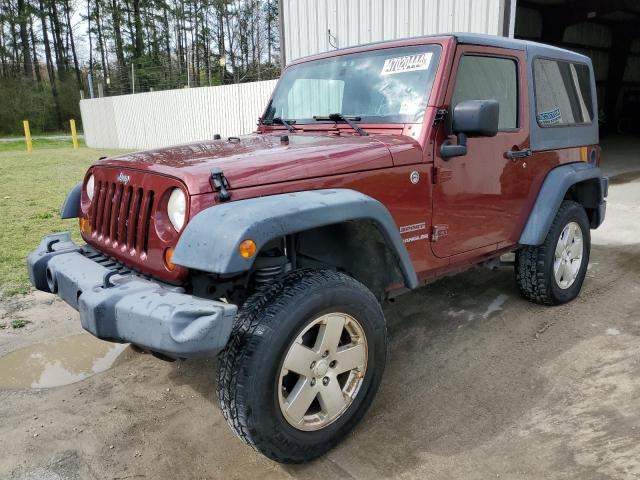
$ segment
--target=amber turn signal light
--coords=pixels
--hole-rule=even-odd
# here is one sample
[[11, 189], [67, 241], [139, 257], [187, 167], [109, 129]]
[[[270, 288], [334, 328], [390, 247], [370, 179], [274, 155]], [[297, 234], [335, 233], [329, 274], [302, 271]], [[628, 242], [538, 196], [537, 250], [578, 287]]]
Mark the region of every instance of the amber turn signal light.
[[239, 251], [240, 255], [244, 258], [250, 258], [255, 255], [257, 248], [256, 243], [252, 240], [248, 239], [243, 241], [239, 246]]
[[91, 234], [91, 227], [89, 219], [82, 217], [79, 220], [79, 225], [81, 233], [88, 235]]
[[580, 160], [584, 162], [587, 162], [588, 158], [588, 150], [586, 146], [584, 146], [580, 148]]
[[174, 252], [174, 248], [170, 247], [165, 250], [164, 255], [164, 260], [166, 268], [170, 271], [173, 271], [176, 266], [173, 262], [172, 264], [172, 259]]

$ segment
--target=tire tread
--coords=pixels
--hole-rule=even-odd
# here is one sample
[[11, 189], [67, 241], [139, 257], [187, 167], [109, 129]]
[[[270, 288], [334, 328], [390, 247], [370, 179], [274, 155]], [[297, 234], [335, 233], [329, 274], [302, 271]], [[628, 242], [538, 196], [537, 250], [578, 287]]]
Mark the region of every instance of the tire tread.
[[[322, 286], [328, 281], [342, 284], [346, 287], [355, 288], [366, 292], [377, 303], [372, 293], [354, 279], [340, 272], [328, 270], [301, 269], [289, 273], [270, 286], [251, 295], [243, 305], [236, 317], [229, 342], [224, 350], [219, 354], [217, 392], [220, 407], [227, 422], [239, 438], [259, 452], [280, 463], [300, 463], [319, 456], [317, 445], [291, 445], [286, 456], [281, 455], [282, 446], [287, 445], [288, 441], [284, 436], [280, 435], [278, 448], [274, 448], [273, 440], [264, 438], [257, 429], [252, 428], [248, 415], [250, 373], [246, 365], [260, 344], [259, 339], [276, 319], [277, 314], [298, 296], [308, 292], [310, 288]], [[340, 438], [328, 445], [322, 446], [322, 453], [336, 445]], [[277, 436], [279, 432], [270, 432]]]
[[578, 208], [584, 212], [582, 205], [574, 201], [564, 199], [550, 227], [544, 242], [540, 245], [534, 246], [529, 245], [523, 246], [516, 252], [515, 271], [516, 282], [523, 297], [529, 301], [534, 303], [551, 306], [560, 303], [554, 296], [550, 282], [554, 281], [549, 277], [549, 273], [553, 268], [553, 262], [549, 263], [549, 250], [555, 250], [556, 239], [554, 233], [568, 211]]

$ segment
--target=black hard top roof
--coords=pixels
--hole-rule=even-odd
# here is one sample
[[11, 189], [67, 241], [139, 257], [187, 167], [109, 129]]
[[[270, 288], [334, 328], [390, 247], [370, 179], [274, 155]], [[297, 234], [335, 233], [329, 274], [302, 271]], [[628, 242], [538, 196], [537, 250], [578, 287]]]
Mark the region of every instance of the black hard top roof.
[[[450, 32], [444, 33], [410, 37], [403, 39], [392, 39], [345, 47], [334, 50], [332, 52], [348, 51], [358, 47], [377, 46], [383, 46], [388, 43], [392, 43], [404, 40], [427, 39], [431, 38], [454, 37], [458, 43], [493, 47], [525, 51], [530, 59], [536, 56], [586, 63], [591, 66], [591, 60], [586, 56], [572, 51], [542, 43], [493, 35], [462, 32]], [[297, 63], [301, 60], [311, 59], [317, 55], [311, 55], [311, 56], [298, 59], [292, 63]]]
[[452, 33], [443, 35], [456, 37], [457, 43], [478, 45], [526, 51], [529, 56], [539, 56], [578, 61], [582, 63], [591, 63], [588, 57], [579, 53], [546, 44], [531, 41], [491, 35], [471, 33]]

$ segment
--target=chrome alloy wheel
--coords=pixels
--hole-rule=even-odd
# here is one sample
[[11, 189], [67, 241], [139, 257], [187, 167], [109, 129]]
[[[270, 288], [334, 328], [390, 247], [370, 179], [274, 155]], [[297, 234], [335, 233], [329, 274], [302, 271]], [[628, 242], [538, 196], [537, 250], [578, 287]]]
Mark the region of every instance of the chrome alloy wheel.
[[561, 233], [556, 246], [554, 257], [554, 275], [558, 286], [562, 289], [567, 289], [574, 283], [578, 275], [582, 263], [584, 246], [582, 230], [578, 223], [574, 222], [570, 222], [564, 228]]
[[338, 419], [347, 409], [356, 397], [365, 377], [368, 356], [365, 332], [357, 320], [349, 315], [335, 312], [323, 315], [308, 323], [290, 346], [285, 356], [278, 380], [278, 393], [280, 409], [287, 422], [299, 430], [310, 431], [322, 429]]

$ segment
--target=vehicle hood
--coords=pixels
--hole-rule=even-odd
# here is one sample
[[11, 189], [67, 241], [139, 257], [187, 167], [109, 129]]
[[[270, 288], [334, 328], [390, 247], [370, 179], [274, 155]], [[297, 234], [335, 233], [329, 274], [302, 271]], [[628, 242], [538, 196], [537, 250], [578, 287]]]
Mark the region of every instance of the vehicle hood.
[[253, 134], [229, 140], [214, 140], [133, 153], [99, 160], [96, 165], [116, 168], [141, 170], [178, 178], [184, 182], [191, 194], [207, 193], [213, 191], [209, 181], [211, 169], [216, 166], [222, 169], [232, 189], [347, 173], [387, 167], [392, 165], [391, 153], [385, 143], [374, 136], [340, 136], [329, 134], [289, 134], [288, 138], [273, 134]]

